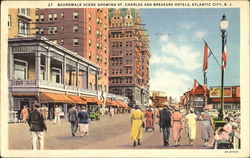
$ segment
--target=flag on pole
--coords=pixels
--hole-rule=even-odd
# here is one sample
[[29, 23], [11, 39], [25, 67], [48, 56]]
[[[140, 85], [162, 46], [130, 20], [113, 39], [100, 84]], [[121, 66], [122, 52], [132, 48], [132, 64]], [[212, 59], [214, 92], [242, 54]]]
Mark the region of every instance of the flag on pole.
[[205, 42], [204, 51], [203, 66], [203, 71], [206, 72], [208, 65], [208, 60], [209, 56], [213, 53], [212, 52], [209, 48], [206, 42], [204, 41]]
[[222, 68], [224, 71], [226, 67], [227, 57], [227, 47], [225, 43], [224, 47], [224, 51], [222, 53], [222, 58], [223, 62], [222, 64]]
[[197, 88], [197, 82], [194, 78], [194, 83], [192, 91], [192, 94], [193, 96]]

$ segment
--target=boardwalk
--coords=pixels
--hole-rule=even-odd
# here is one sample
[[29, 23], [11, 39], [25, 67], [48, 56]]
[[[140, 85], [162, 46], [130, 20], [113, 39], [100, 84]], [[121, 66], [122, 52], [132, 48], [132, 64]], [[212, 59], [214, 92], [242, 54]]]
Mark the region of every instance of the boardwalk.
[[[174, 143], [172, 139], [172, 134], [170, 137], [170, 147], [163, 147], [162, 137], [162, 133], [160, 133], [158, 125], [155, 125], [155, 132], [143, 132], [142, 146], [133, 147], [131, 142], [129, 138], [130, 136], [130, 114], [118, 114], [112, 119], [108, 116], [102, 117], [100, 121], [92, 121], [90, 124], [90, 132], [88, 138], [81, 139], [79, 133], [74, 137], [71, 136], [70, 129], [70, 125], [66, 119], [62, 119], [60, 124], [54, 125], [51, 121], [47, 120], [48, 131], [45, 135], [45, 150], [47, 149], [51, 150], [56, 149], [209, 149], [203, 146], [203, 143], [200, 137], [200, 133], [201, 132], [197, 131], [197, 138], [194, 142], [193, 146], [188, 145], [188, 141], [186, 133], [183, 130], [182, 134], [181, 145], [182, 146], [174, 147]], [[31, 139], [28, 126], [28, 124], [16, 123], [14, 124], [9, 124], [9, 149], [24, 149], [26, 150], [31, 149]], [[200, 122], [198, 121], [198, 129], [200, 129]]]

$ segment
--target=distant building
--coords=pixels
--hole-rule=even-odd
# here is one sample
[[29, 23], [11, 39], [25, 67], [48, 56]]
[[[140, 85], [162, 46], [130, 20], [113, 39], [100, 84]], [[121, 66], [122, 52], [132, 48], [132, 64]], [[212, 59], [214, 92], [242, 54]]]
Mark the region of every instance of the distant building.
[[9, 9], [8, 12], [8, 38], [21, 37], [35, 36], [35, 31], [36, 33], [35, 26], [35, 9], [25, 8], [17, 8], [15, 9]]
[[[239, 112], [240, 110], [240, 86], [225, 86], [224, 89], [224, 104], [223, 111], [226, 112]], [[213, 108], [216, 109], [220, 109], [221, 99], [221, 87], [211, 86], [209, 89], [209, 96], [208, 103], [213, 105]]]
[[[66, 48], [90, 61], [98, 65], [100, 69], [98, 76], [95, 79], [95, 75], [89, 74], [88, 89], [97, 90], [107, 93], [108, 91], [108, 57], [109, 59], [108, 50], [108, 9], [102, 8], [85, 8], [63, 9], [56, 9], [37, 9], [36, 12], [37, 34], [38, 35], [44, 36], [50, 40], [54, 41], [55, 44], [58, 44]], [[95, 84], [95, 80], [98, 80], [98, 84]], [[75, 65], [72, 69], [76, 69]]]
[[170, 104], [167, 102], [169, 101], [167, 96], [165, 92], [159, 91], [150, 91], [150, 98], [152, 101], [152, 105], [153, 107], [162, 106], [166, 104]]
[[124, 95], [130, 99], [129, 103], [130, 107], [137, 105], [145, 106], [149, 104], [149, 63], [150, 53], [149, 42], [147, 34], [141, 27], [141, 21], [138, 9], [132, 9], [109, 9], [109, 74], [109, 92], [120, 95]]

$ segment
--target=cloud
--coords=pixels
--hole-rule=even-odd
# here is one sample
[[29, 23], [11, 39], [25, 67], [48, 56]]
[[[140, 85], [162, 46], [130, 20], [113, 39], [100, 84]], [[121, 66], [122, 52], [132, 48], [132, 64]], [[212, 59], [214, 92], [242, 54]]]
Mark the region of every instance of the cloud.
[[160, 35], [160, 40], [164, 42], [168, 42], [169, 40], [169, 34], [167, 33], [162, 33], [164, 34]]
[[186, 92], [192, 83], [193, 79], [191, 79], [188, 75], [182, 74], [178, 72], [172, 72], [165, 69], [157, 69], [159, 70], [155, 71], [150, 80], [150, 89], [153, 90], [163, 91], [166, 92], [168, 97], [171, 96], [173, 97], [171, 98], [176, 98], [178, 101], [181, 95], [182, 96], [184, 92]]
[[199, 31], [195, 32], [195, 37], [200, 39], [204, 38], [204, 37], [206, 33], [206, 31]]
[[194, 23], [182, 23], [181, 25], [180, 23], [180, 28], [183, 29], [188, 30], [192, 29], [195, 25]]
[[152, 55], [150, 62], [151, 64], [160, 65], [168, 65], [173, 66], [179, 69], [187, 71], [192, 71], [196, 69], [201, 67], [201, 65], [202, 61], [199, 62], [200, 58], [199, 52], [197, 52], [194, 50], [193, 50], [188, 46], [183, 45], [179, 46], [174, 43], [170, 42], [161, 47], [161, 49], [163, 53], [160, 55]]

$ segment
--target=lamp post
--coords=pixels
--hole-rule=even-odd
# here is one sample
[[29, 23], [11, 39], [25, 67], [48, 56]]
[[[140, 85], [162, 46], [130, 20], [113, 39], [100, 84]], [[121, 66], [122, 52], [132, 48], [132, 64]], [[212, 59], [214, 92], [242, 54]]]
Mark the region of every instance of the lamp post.
[[[223, 119], [223, 115], [224, 101], [224, 69], [222, 68], [223, 64], [223, 60], [222, 58], [221, 71], [221, 105], [220, 109], [219, 118], [221, 120]], [[226, 36], [225, 33], [228, 27], [228, 23], [229, 24], [227, 19], [226, 18], [225, 14], [223, 14], [222, 19], [220, 21], [220, 29], [222, 33], [221, 38], [222, 36], [222, 53], [224, 52], [225, 40]]]

